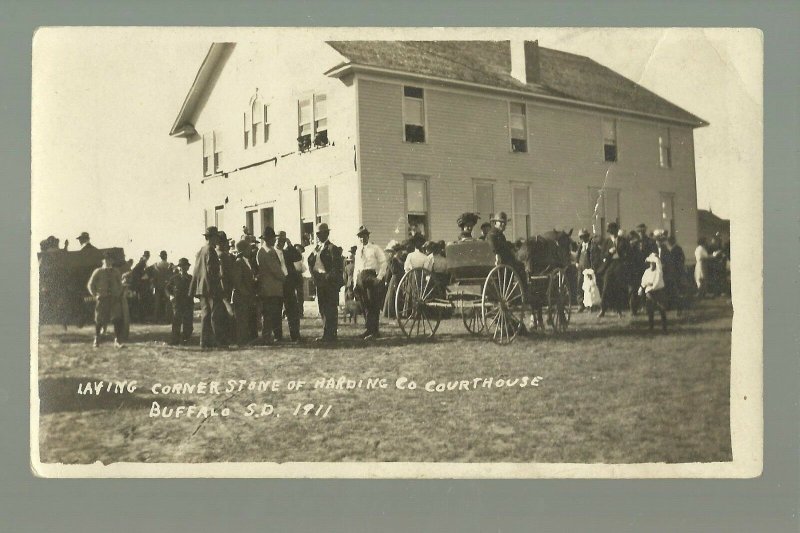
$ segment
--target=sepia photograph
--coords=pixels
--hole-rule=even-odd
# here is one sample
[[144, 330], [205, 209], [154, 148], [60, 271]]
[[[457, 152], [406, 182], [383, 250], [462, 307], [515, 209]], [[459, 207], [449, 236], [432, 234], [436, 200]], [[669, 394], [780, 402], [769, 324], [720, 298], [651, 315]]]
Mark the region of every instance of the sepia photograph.
[[31, 283], [31, 455], [34, 474], [46, 477], [319, 477], [394, 478], [755, 477], [762, 466], [762, 190], [763, 36], [758, 30], [713, 28], [63, 28], [40, 28], [33, 37]]

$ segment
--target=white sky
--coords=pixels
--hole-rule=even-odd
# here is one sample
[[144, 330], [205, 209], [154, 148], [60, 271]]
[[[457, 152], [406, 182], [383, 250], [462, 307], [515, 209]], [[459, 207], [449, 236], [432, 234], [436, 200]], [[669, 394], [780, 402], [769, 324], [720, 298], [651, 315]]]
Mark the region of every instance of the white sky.
[[174, 166], [183, 142], [167, 134], [212, 40], [255, 40], [271, 31], [279, 31], [289, 38], [298, 36], [319, 38], [478, 39], [539, 38], [540, 45], [585, 55], [609, 67], [709, 122], [711, 126], [695, 130], [696, 168], [699, 206], [728, 219], [740, 211], [731, 199], [737, 184], [762, 178], [762, 39], [758, 31], [721, 29], [539, 29], [397, 30], [370, 35], [377, 30], [311, 30], [143, 28], [61, 28], [40, 30], [34, 41], [32, 148], [33, 249], [38, 251], [38, 242], [51, 234], [70, 241], [70, 250], [77, 247], [75, 236], [86, 229], [98, 247], [123, 246], [128, 257], [138, 257], [145, 248], [155, 254], [165, 248], [175, 261], [181, 254], [191, 258], [200, 241], [186, 242], [183, 222], [198, 214], [177, 212], [175, 198], [185, 199], [186, 174]]

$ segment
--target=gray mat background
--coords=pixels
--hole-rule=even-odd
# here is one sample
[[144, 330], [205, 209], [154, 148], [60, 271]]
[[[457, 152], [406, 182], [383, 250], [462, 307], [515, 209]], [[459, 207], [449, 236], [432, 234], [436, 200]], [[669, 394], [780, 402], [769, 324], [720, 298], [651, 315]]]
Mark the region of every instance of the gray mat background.
[[[72, 2], [3, 0], [0, 4], [0, 70], [0, 126], [2, 253], [0, 334], [4, 344], [0, 368], [0, 531], [234, 531], [238, 530], [365, 531], [428, 530], [522, 531], [537, 530], [574, 531], [798, 531], [798, 454], [798, 297], [797, 266], [800, 262], [798, 143], [800, 70], [798, 66], [800, 3], [787, 1], [663, 2], [647, 1], [475, 2], [438, 1], [427, 3], [349, 1], [334, 3], [300, 0], [267, 2], [225, 1], [76, 1]], [[765, 474], [756, 480], [564, 481], [153, 480], [39, 480], [29, 470], [29, 362], [30, 120], [31, 40], [36, 27], [61, 25], [350, 26], [701, 26], [762, 28], [765, 35], [765, 234], [772, 237], [765, 239]]]

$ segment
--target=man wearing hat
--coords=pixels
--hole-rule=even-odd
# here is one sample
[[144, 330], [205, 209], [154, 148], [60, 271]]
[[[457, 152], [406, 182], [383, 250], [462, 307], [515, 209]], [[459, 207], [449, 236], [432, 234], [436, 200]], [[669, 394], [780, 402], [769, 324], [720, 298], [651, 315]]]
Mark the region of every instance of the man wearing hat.
[[188, 274], [190, 264], [187, 258], [180, 258], [178, 262], [178, 273], [173, 274], [164, 287], [164, 291], [172, 305], [172, 332], [171, 345], [187, 344], [193, 332], [193, 320], [194, 296], [189, 293], [192, 280], [192, 276]]
[[597, 318], [603, 318], [607, 309], [614, 309], [621, 318], [623, 309], [627, 306], [628, 300], [627, 282], [630, 277], [627, 267], [630, 254], [629, 244], [625, 238], [619, 235], [619, 225], [615, 222], [610, 222], [607, 226], [608, 237], [603, 242], [600, 253], [602, 261], [597, 271], [598, 279], [602, 279], [601, 297], [602, 295], [601, 310]]
[[282, 340], [282, 322], [281, 315], [283, 306], [284, 284], [287, 273], [286, 267], [282, 262], [275, 247], [277, 235], [272, 227], [266, 226], [261, 237], [262, 244], [256, 256], [256, 262], [258, 266], [257, 283], [263, 319], [262, 330], [262, 341], [267, 344]]
[[115, 338], [114, 343], [115, 347], [121, 347], [119, 341], [122, 330], [122, 285], [120, 272], [112, 266], [112, 257], [110, 252], [106, 250], [102, 260], [102, 266], [93, 271], [87, 285], [88, 291], [95, 300], [95, 333], [93, 346], [98, 348], [101, 332], [110, 322], [114, 325]]
[[494, 252], [498, 256], [500, 263], [511, 266], [517, 270], [519, 275], [524, 278], [525, 274], [524, 266], [517, 261], [513, 246], [507, 240], [504, 233], [508, 220], [507, 213], [501, 212], [491, 215], [490, 220], [492, 227], [486, 236], [486, 240], [490, 243]]
[[318, 306], [324, 323], [323, 335], [316, 341], [327, 342], [335, 341], [337, 337], [338, 321], [338, 304], [339, 292], [343, 282], [343, 268], [342, 249], [329, 241], [330, 229], [327, 223], [319, 223], [316, 229], [317, 244], [308, 258], [308, 265], [315, 283]]
[[154, 290], [153, 317], [155, 323], [160, 324], [166, 322], [170, 322], [170, 307], [164, 289], [172, 274], [172, 269], [173, 265], [167, 261], [168, 256], [167, 251], [163, 250], [159, 253], [160, 261], [150, 267], [152, 282]]
[[252, 342], [258, 337], [257, 324], [257, 288], [250, 240], [245, 238], [236, 243], [237, 256], [232, 273], [232, 304], [234, 312], [235, 336], [237, 344], [242, 346]]
[[298, 261], [302, 261], [302, 255], [297, 251], [288, 238], [285, 231], [279, 231], [276, 243], [276, 250], [283, 266], [286, 272], [283, 288], [283, 307], [289, 328], [290, 338], [292, 342], [296, 342], [300, 341], [300, 311], [298, 295], [298, 291], [302, 292], [302, 272], [298, 271], [296, 265]]
[[458, 217], [457, 222], [458, 227], [461, 229], [461, 233], [459, 234], [458, 241], [473, 240], [472, 232], [480, 217], [476, 214], [471, 212], [465, 212]]
[[578, 312], [584, 312], [583, 295], [583, 271], [587, 269], [594, 269], [597, 258], [598, 252], [588, 229], [584, 228], [578, 233], [579, 241], [575, 263], [577, 272], [576, 295], [580, 307]]
[[225, 338], [224, 323], [222, 316], [225, 312], [222, 301], [223, 292], [222, 288], [220, 263], [215, 248], [219, 239], [219, 232], [216, 226], [209, 226], [204, 234], [206, 243], [197, 254], [193, 273], [189, 289], [189, 295], [200, 298], [202, 323], [200, 341], [201, 348], [209, 348], [219, 345], [219, 339]]
[[77, 238], [81, 246], [80, 251], [89, 250], [97, 250], [97, 248], [90, 243], [90, 237], [88, 232], [84, 231]]
[[386, 256], [379, 246], [369, 242], [370, 234], [369, 230], [362, 224], [357, 233], [360, 242], [356, 249], [353, 276], [355, 280], [355, 295], [360, 301], [366, 317], [366, 329], [360, 337], [367, 339], [379, 337], [379, 325], [382, 303], [383, 285], [381, 280], [385, 277], [388, 264]]
[[233, 272], [236, 259], [230, 252], [230, 243], [226, 233], [220, 230], [216, 249], [220, 264], [220, 278], [222, 286], [222, 299], [225, 310], [222, 314], [222, 320], [224, 323], [224, 339], [217, 339], [223, 344], [227, 345], [235, 339], [236, 335], [236, 327], [233, 315], [232, 299], [233, 285]]

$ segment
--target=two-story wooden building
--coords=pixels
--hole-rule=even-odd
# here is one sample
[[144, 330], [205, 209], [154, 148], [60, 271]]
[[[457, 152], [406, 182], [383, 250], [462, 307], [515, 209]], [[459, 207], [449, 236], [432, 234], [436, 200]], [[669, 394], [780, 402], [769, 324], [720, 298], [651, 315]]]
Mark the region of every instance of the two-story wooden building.
[[186, 140], [181, 163], [190, 179], [189, 196], [198, 211], [197, 227], [215, 224], [237, 238], [245, 224], [258, 234], [266, 224], [285, 230], [296, 243], [321, 220], [330, 223], [333, 240], [345, 246], [355, 242], [358, 225], [366, 224], [378, 244], [405, 237], [413, 226], [433, 240], [451, 240], [457, 235], [456, 218], [462, 211], [478, 211], [485, 220], [493, 210], [509, 212], [509, 237], [517, 238], [556, 228], [602, 227], [613, 219], [629, 230], [641, 222], [672, 231], [688, 246], [697, 238], [697, 220], [693, 130], [707, 123], [589, 58], [537, 46], [538, 42], [480, 41], [301, 41], [261, 43], [213, 43], [169, 134]]

